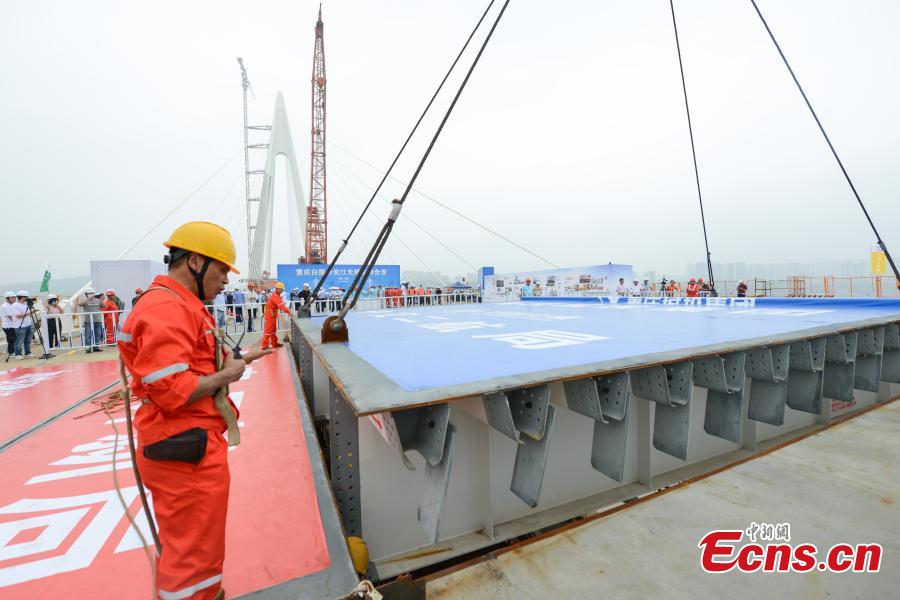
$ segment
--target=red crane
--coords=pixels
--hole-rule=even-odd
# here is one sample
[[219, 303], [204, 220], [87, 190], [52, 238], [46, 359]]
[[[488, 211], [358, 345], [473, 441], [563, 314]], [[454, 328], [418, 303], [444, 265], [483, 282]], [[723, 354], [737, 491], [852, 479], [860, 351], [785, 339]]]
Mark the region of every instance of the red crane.
[[326, 182], [326, 149], [325, 145], [326, 123], [326, 74], [325, 65], [323, 24], [320, 4], [318, 19], [315, 30], [315, 39], [311, 85], [312, 91], [311, 163], [310, 202], [307, 208], [307, 219], [305, 249], [306, 262], [313, 264], [327, 264], [327, 205]]

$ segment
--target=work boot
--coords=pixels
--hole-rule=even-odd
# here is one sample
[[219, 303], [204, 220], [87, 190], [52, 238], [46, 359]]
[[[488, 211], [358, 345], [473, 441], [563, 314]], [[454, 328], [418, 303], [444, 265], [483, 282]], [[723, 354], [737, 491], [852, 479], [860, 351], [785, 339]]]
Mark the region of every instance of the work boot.
[[279, 348], [284, 346], [284, 344], [275, 342], [273, 345], [274, 348]]
[[95, 352], [102, 352], [102, 349], [98, 347], [94, 347], [93, 350]]
[[92, 353], [93, 351], [93, 349], [91, 348], [87, 348], [86, 353]]

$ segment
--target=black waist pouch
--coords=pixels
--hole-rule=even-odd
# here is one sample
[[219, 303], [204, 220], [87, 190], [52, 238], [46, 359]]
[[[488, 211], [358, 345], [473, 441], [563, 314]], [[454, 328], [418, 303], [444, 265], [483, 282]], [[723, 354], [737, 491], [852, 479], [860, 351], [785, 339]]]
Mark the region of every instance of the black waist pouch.
[[150, 445], [146, 445], [143, 450], [143, 457], [153, 460], [164, 460], [184, 462], [197, 465], [205, 455], [208, 437], [206, 430], [199, 428], [193, 428]]

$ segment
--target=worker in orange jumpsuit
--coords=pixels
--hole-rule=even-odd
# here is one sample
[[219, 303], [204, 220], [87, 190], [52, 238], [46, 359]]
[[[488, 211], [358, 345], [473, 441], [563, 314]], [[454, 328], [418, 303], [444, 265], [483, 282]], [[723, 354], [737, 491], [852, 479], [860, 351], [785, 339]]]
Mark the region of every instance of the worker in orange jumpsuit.
[[119, 321], [118, 307], [114, 300], [115, 294], [115, 290], [109, 289], [105, 293], [105, 298], [101, 304], [101, 311], [103, 314], [105, 330], [106, 330], [106, 344], [111, 345], [115, 344], [116, 330], [116, 326]]
[[284, 303], [281, 294], [284, 290], [285, 285], [281, 282], [277, 282], [275, 286], [275, 291], [269, 294], [266, 303], [264, 315], [264, 330], [261, 345], [262, 350], [271, 347], [280, 347], [284, 345], [279, 343], [276, 335], [278, 312], [279, 310], [290, 315], [290, 311]]
[[229, 384], [241, 379], [246, 364], [272, 351], [248, 351], [240, 359], [219, 345], [216, 326], [204, 303], [225, 289], [229, 272], [235, 272], [236, 249], [228, 231], [212, 223], [192, 222], [177, 228], [166, 243], [168, 274], [157, 276], [136, 303], [118, 336], [120, 355], [132, 377], [131, 388], [135, 398], [142, 400], [133, 422], [138, 435], [137, 468], [152, 496], [154, 513], [162, 549], [157, 561], [157, 591], [159, 598], [204, 600], [224, 598], [221, 582], [225, 551], [225, 529], [230, 480], [227, 458], [225, 411], [235, 427], [238, 411], [228, 398], [223, 411], [216, 407], [214, 396]]
[[699, 297], [700, 287], [694, 278], [691, 278], [687, 287], [687, 291], [686, 296], [689, 297]]

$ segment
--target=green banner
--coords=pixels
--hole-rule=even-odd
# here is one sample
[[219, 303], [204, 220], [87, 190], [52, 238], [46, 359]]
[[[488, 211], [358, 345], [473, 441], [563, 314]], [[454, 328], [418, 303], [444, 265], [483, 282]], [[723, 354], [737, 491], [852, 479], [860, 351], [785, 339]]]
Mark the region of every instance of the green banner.
[[51, 277], [51, 272], [47, 269], [44, 274], [40, 289], [41, 293], [49, 292], [49, 284]]

